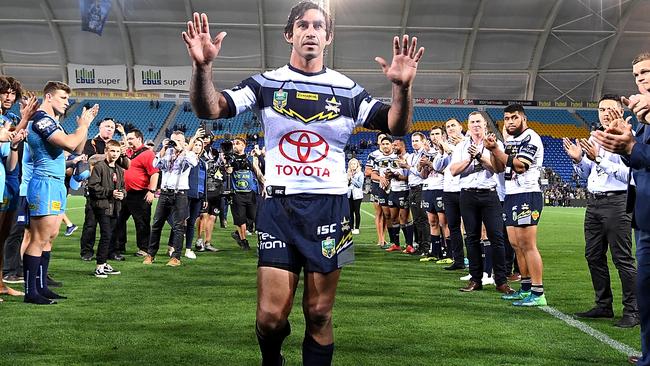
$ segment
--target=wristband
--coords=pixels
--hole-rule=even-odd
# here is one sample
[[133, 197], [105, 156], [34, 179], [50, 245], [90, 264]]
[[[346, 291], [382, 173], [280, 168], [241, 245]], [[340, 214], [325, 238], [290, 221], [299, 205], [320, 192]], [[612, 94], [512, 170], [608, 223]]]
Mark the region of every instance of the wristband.
[[13, 146], [10, 146], [10, 149], [13, 151], [17, 151], [20, 149], [18, 147], [14, 148]]
[[155, 194], [155, 190], [153, 190], [149, 189], [148, 191], [153, 194]]

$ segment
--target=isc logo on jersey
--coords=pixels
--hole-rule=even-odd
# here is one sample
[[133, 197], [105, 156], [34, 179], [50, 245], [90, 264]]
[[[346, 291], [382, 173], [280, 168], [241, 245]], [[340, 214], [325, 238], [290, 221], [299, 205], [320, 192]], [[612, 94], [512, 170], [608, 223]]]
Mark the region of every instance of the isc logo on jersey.
[[330, 177], [330, 170], [326, 167], [313, 166], [312, 164], [319, 162], [327, 157], [329, 150], [329, 145], [325, 139], [320, 135], [314, 132], [305, 130], [295, 130], [282, 136], [279, 143], [279, 150], [282, 156], [291, 163], [285, 164], [276, 164], [277, 175], [298, 175], [307, 176]]

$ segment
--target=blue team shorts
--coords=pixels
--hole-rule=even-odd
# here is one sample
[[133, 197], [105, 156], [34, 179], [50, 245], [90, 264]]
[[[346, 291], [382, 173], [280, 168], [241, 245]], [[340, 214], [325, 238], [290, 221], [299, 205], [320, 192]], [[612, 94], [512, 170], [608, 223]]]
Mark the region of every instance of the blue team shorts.
[[409, 202], [408, 197], [409, 191], [407, 190], [405, 191], [391, 191], [388, 198], [388, 206], [392, 208], [409, 209]]
[[522, 193], [505, 196], [504, 205], [504, 217], [505, 225], [518, 227], [534, 225], [538, 224], [543, 208], [543, 198], [541, 192], [531, 192], [527, 193]]
[[443, 191], [441, 190], [422, 190], [422, 208], [426, 210], [426, 212], [431, 213], [444, 213], [444, 204], [442, 199]]
[[56, 215], [64, 213], [66, 208], [66, 202], [67, 190], [64, 183], [64, 180], [53, 177], [49, 177], [33, 176], [29, 183], [27, 191], [27, 200], [29, 204], [29, 212], [31, 217], [40, 216]]
[[294, 195], [264, 198], [259, 202], [256, 225], [258, 232], [258, 244], [259, 252], [258, 267], [266, 266], [285, 269], [298, 275], [303, 267], [305, 272], [331, 273], [354, 260], [354, 251], [349, 218], [349, 203], [347, 195], [326, 195], [300, 194]]
[[0, 212], [16, 211], [18, 209], [19, 197], [19, 192], [16, 186], [11, 184], [6, 184], [4, 190], [2, 202], [0, 202]]
[[379, 203], [379, 196], [381, 189], [378, 182], [371, 181], [370, 197], [370, 201], [374, 203]]
[[389, 198], [389, 193], [381, 187], [378, 187], [377, 202], [378, 202], [380, 206], [388, 206]]
[[25, 196], [19, 196], [17, 200], [17, 204], [16, 223], [17, 225], [21, 225], [27, 227], [29, 227], [30, 214], [29, 210], [29, 206], [27, 200]]

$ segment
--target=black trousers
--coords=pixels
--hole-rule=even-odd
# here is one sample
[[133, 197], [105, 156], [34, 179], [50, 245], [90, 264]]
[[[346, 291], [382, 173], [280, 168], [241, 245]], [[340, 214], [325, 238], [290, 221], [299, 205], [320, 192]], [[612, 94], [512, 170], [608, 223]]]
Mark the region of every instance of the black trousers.
[[422, 185], [418, 185], [409, 187], [409, 196], [410, 208], [413, 220], [414, 230], [414, 241], [421, 245], [430, 241], [430, 233], [428, 221], [428, 217], [425, 210], [422, 207]]
[[14, 223], [11, 228], [9, 235], [4, 244], [4, 251], [3, 275], [11, 275], [22, 276], [23, 272], [20, 250], [24, 235], [25, 228], [24, 224], [20, 224]]
[[631, 228], [631, 214], [626, 213], [626, 195], [622, 194], [599, 199], [595, 198], [588, 198], [584, 224], [585, 244], [585, 255], [590, 272], [595, 293], [595, 302], [598, 307], [611, 309], [613, 301], [607, 258], [607, 250], [610, 249], [613, 262], [618, 271], [622, 287], [623, 314], [634, 314], [638, 312], [636, 296], [636, 277], [637, 273], [634, 257], [632, 253]]
[[80, 256], [92, 256], [94, 253], [94, 248], [96, 233], [97, 221], [93, 209], [90, 205], [88, 198], [86, 197], [85, 211], [84, 220], [80, 242]]
[[159, 198], [152, 225], [148, 249], [148, 254], [154, 257], [159, 249], [161, 233], [167, 220], [171, 215], [172, 223], [171, 235], [173, 236], [173, 246], [174, 250], [172, 257], [180, 259], [186, 226], [186, 221], [189, 215], [188, 199], [185, 192], [180, 191], [175, 193], [162, 193]]
[[[506, 275], [510, 275], [515, 273], [519, 273], [519, 269], [518, 264], [516, 260], [516, 254], [514, 249], [509, 241], [507, 232], [507, 228], [504, 223], [503, 235], [504, 234], [505, 259]], [[501, 206], [503, 207], [504, 202], [501, 200]]]
[[359, 229], [361, 217], [360, 216], [360, 209], [362, 201], [362, 199], [354, 199], [351, 197], [349, 197], [350, 213], [350, 223], [352, 224], [352, 228], [355, 229]]
[[118, 216], [116, 227], [116, 232], [113, 238], [115, 250], [125, 254], [126, 248], [127, 237], [126, 228], [129, 217], [133, 217], [136, 233], [136, 243], [139, 250], [148, 251], [151, 228], [151, 205], [145, 201], [145, 196], [148, 191], [144, 190], [142, 191], [128, 191], [126, 196], [121, 206], [121, 211]]
[[100, 231], [100, 238], [98, 243], [96, 259], [96, 264], [105, 264], [110, 253], [114, 254], [115, 252], [114, 244], [115, 242], [111, 240], [117, 219], [117, 216], [110, 216], [105, 214], [103, 209], [94, 208], [93, 211], [99, 225]]
[[450, 249], [452, 258], [455, 264], [464, 265], [464, 258], [463, 241], [461, 229], [460, 192], [443, 192], [443, 203], [445, 208], [445, 212], [450, 232]]
[[488, 190], [476, 191], [462, 189], [460, 195], [460, 201], [461, 213], [466, 233], [466, 244], [468, 252], [469, 270], [472, 281], [480, 283], [484, 272], [480, 239], [482, 226], [484, 224], [491, 244], [494, 279], [497, 286], [507, 282], [505, 270], [505, 253], [503, 231], [504, 224], [501, 205], [496, 190]]

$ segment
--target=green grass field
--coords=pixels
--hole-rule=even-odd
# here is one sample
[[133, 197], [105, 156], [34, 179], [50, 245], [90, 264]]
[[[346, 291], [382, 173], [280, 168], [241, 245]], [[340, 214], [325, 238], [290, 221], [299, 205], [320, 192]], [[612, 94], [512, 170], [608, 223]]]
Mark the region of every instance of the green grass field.
[[[113, 263], [123, 274], [105, 279], [93, 277], [94, 263], [79, 260], [79, 230], [70, 237], [59, 236], [54, 245], [51, 273], [65, 284], [58, 292], [70, 297], [56, 305], [42, 307], [23, 304], [21, 298], [7, 298], [0, 306], [2, 337], [0, 344], [0, 365], [71, 365], [86, 364], [141, 365], [145, 364], [260, 365], [259, 354], [254, 331], [256, 299], [256, 251], [242, 252], [230, 237], [232, 225], [227, 229], [216, 229], [218, 253], [199, 253], [196, 261], [184, 260], [180, 268], [168, 268], [162, 255], [153, 266], [146, 267], [129, 252], [126, 262]], [[377, 250], [371, 215], [362, 214], [361, 234], [355, 238], [357, 261], [343, 270], [334, 311], [335, 343], [334, 365], [626, 365], [626, 356], [592, 337], [538, 309], [519, 309], [502, 300], [492, 286], [478, 293], [461, 293], [459, 277], [465, 273], [444, 271], [441, 265], [419, 262], [417, 257]], [[545, 288], [550, 305], [567, 315], [593, 306], [593, 292], [585, 260], [582, 229], [583, 209], [565, 208], [546, 208], [541, 219], [539, 245], [545, 264]], [[301, 345], [304, 328], [299, 290], [291, 320], [293, 332], [285, 342], [283, 350], [290, 366], [301, 364]], [[614, 327], [611, 320], [586, 320], [586, 324], [628, 346], [639, 350], [639, 328], [625, 330]], [[80, 227], [83, 221], [83, 198], [75, 197], [69, 200], [69, 217]], [[617, 318], [621, 312], [619, 277], [610, 263]], [[131, 226], [129, 250], [134, 248], [134, 230]], [[364, 204], [363, 211], [372, 212], [371, 204]], [[163, 249], [167, 240], [168, 228], [163, 235]]]

